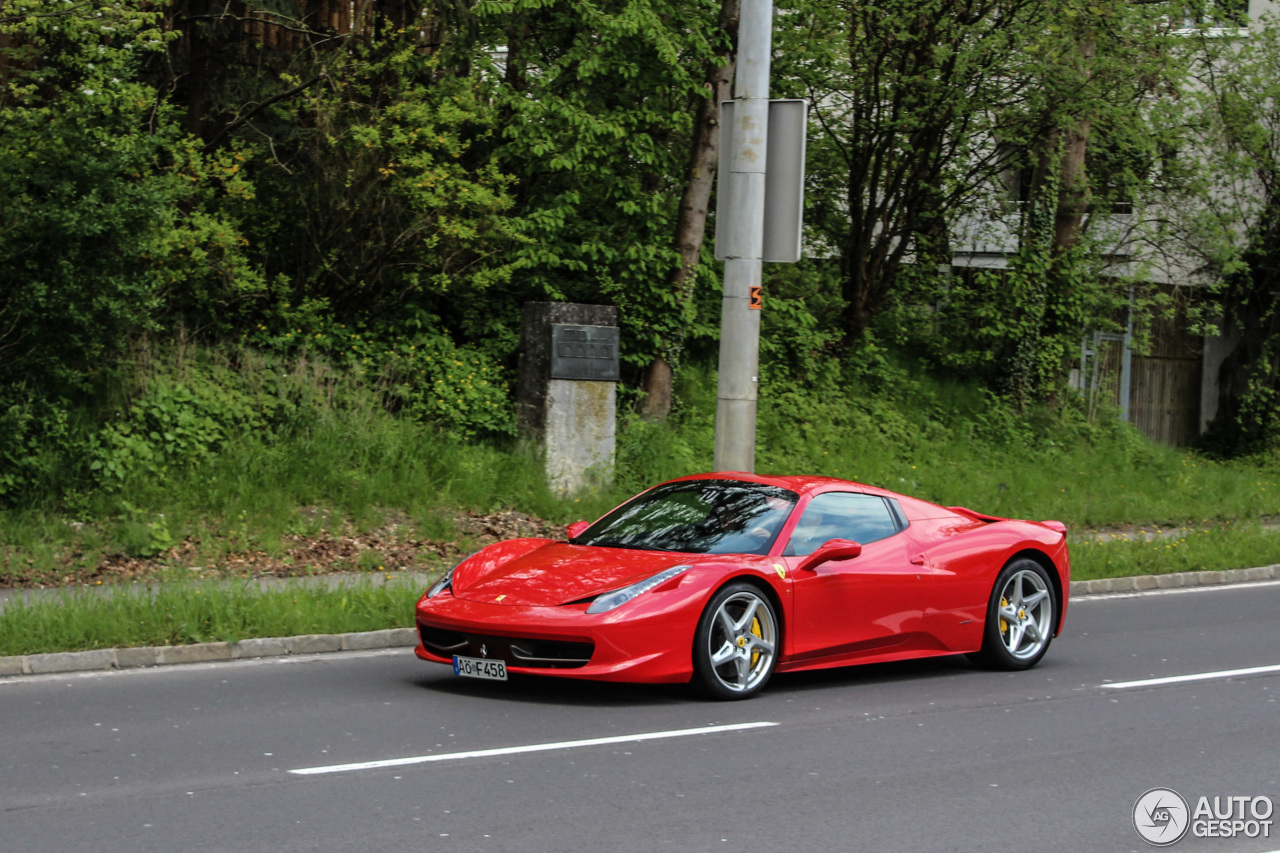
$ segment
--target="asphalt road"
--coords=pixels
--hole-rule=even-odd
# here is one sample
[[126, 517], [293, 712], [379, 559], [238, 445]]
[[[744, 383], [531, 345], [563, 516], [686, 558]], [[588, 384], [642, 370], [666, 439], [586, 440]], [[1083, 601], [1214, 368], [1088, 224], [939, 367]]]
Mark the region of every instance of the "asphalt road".
[[[539, 678], [496, 684], [457, 680], [447, 668], [420, 663], [405, 650], [0, 680], [0, 851], [531, 851], [992, 851], [1118, 851], [1150, 849], [1131, 825], [1134, 801], [1151, 787], [1171, 787], [1186, 797], [1280, 796], [1280, 670], [1145, 686], [1103, 687], [1128, 681], [1280, 665], [1280, 582], [1237, 588], [1079, 599], [1072, 603], [1066, 630], [1037, 669], [1013, 675], [978, 671], [960, 658], [776, 677], [761, 697], [741, 703], [704, 703], [681, 689], [595, 685]], [[1175, 851], [1280, 851], [1279, 808], [1269, 838], [1183, 839]], [[575, 741], [750, 723], [777, 725], [575, 747]], [[300, 775], [293, 770], [429, 755], [432, 762]], [[537, 751], [471, 756], [458, 753], [557, 744]]]

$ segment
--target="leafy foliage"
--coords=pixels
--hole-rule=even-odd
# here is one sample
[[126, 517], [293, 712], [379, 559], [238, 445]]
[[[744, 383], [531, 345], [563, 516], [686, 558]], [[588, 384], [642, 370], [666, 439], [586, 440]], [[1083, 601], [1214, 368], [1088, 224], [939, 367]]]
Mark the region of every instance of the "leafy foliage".
[[637, 366], [644, 366], [677, 326], [696, 336], [708, 334], [718, 320], [693, 316], [664, 285], [679, 258], [672, 245], [681, 170], [686, 160], [694, 105], [702, 95], [701, 69], [719, 41], [712, 28], [719, 5], [705, 0], [615, 0], [605, 3], [486, 0], [475, 9], [486, 25], [504, 24], [507, 50], [495, 101], [504, 119], [494, 155], [506, 171], [519, 175], [517, 214], [525, 221], [527, 242], [514, 247], [517, 281], [529, 299], [616, 303], [629, 344], [623, 359]]
[[[624, 399], [634, 399], [640, 370], [658, 357], [707, 387], [719, 311], [718, 269], [707, 245], [684, 258], [694, 277], [672, 288], [682, 262], [673, 240], [708, 74], [730, 54], [716, 0], [483, 0], [470, 8], [427, 0], [273, 0], [221, 7], [201, 0], [176, 0], [168, 6], [9, 0], [0, 20], [0, 501], [88, 503], [93, 490], [214, 467], [245, 435], [280, 444], [303, 439], [307, 422], [342, 410], [331, 396], [352, 393], [411, 426], [500, 442], [513, 437], [511, 394], [521, 303], [549, 299], [617, 304], [623, 328]], [[963, 429], [1013, 446], [1039, 435], [1027, 421], [1044, 400], [1077, 414], [1061, 383], [1082, 334], [1162, 307], [1130, 287], [1145, 278], [1203, 276], [1247, 342], [1232, 359], [1218, 430], [1232, 452], [1266, 450], [1280, 428], [1275, 289], [1274, 32], [1248, 41], [1185, 38], [1182, 4], [1104, 0], [788, 2], [776, 19], [773, 95], [807, 95], [813, 101], [805, 263], [767, 268], [761, 366], [763, 459], [800, 463], [851, 432], [909, 448], [942, 429], [947, 413], [907, 422], [871, 398], [911, 384], [913, 372], [937, 368], [979, 377], [990, 395]], [[707, 424], [687, 402], [674, 413], [676, 432], [627, 421], [621, 478], [636, 483], [701, 459]], [[947, 273], [954, 250], [999, 242], [1006, 270]], [[191, 342], [207, 359], [144, 355]], [[140, 547], [169, 535], [138, 517]], [[1121, 244], [1137, 258], [1121, 275], [1113, 261]], [[922, 356], [907, 370], [889, 354], [901, 348]]]
[[253, 287], [254, 278], [238, 262], [236, 236], [217, 215], [206, 212], [202, 204], [215, 165], [205, 161], [175, 125], [173, 109], [157, 101], [157, 92], [135, 78], [141, 54], [164, 49], [156, 11], [141, 12], [124, 5], [97, 1], [70, 7], [42, 0], [24, 0], [8, 7], [20, 14], [5, 18], [0, 31], [10, 36], [9, 47], [0, 48], [0, 65], [5, 71], [0, 99], [0, 382], [27, 383], [43, 392], [66, 394], [90, 390], [102, 382], [133, 336], [154, 329], [170, 289], [230, 277], [236, 287]]
[[1183, 207], [1196, 232], [1189, 248], [1216, 280], [1220, 300], [1222, 332], [1232, 335], [1233, 346], [1219, 373], [1220, 395], [1218, 413], [1199, 446], [1213, 453], [1230, 456], [1264, 453], [1280, 445], [1280, 303], [1275, 296], [1280, 283], [1280, 41], [1280, 20], [1269, 14], [1248, 39], [1224, 47], [1214, 43], [1203, 45], [1196, 71], [1201, 86], [1187, 110], [1203, 153], [1200, 177], [1209, 188]]

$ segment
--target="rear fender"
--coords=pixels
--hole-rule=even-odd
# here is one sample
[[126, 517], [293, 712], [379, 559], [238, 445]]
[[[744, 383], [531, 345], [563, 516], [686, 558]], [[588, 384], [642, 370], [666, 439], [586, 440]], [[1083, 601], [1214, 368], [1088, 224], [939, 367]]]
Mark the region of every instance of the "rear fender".
[[1053, 586], [1055, 598], [1058, 603], [1058, 623], [1054, 633], [1055, 637], [1061, 634], [1065, 618], [1067, 602], [1064, 598], [1064, 587], [1063, 580], [1055, 563], [1048, 555], [1042, 551], [1034, 549], [1027, 549], [1014, 554], [1007, 563], [1018, 559], [1025, 558], [1034, 560], [1046, 570]]

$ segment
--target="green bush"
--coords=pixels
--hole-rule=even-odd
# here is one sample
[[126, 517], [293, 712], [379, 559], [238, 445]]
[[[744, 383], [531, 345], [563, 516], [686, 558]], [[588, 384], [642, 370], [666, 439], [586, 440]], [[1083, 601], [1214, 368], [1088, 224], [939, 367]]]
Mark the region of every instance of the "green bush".
[[268, 427], [264, 412], [252, 406], [244, 393], [237, 388], [217, 385], [199, 371], [190, 371], [184, 381], [162, 376], [155, 378], [121, 418], [108, 423], [90, 442], [91, 470], [100, 473], [108, 485], [117, 485], [128, 477], [142, 474], [162, 477], [173, 465], [190, 467], [210, 461], [230, 434], [262, 430]]
[[0, 17], [0, 33], [11, 34], [0, 52], [0, 188], [0, 383], [21, 384], [51, 398], [92, 395], [112, 380], [119, 361], [140, 334], [159, 327], [163, 306], [178, 292], [195, 288], [210, 291], [210, 299], [222, 298], [231, 278], [235, 289], [253, 285], [238, 258], [241, 245], [234, 228], [204, 207], [210, 193], [233, 184], [181, 129], [177, 109], [162, 102], [157, 90], [135, 79], [146, 55], [165, 49], [159, 12], [91, 0], [74, 7], [39, 14], [38, 4], [24, 3], [28, 16]]
[[22, 389], [17, 389], [0, 396], [0, 505], [38, 502], [41, 496], [57, 490], [63, 483], [75, 480], [76, 450], [83, 440], [83, 432], [74, 416], [72, 408], [64, 400], [51, 400]]
[[461, 437], [509, 437], [515, 434], [513, 403], [501, 364], [480, 349], [457, 345], [443, 332], [392, 326], [376, 330], [333, 322], [322, 303], [308, 305], [286, 317], [292, 322], [279, 331], [262, 324], [250, 341], [271, 351], [295, 354], [318, 352], [345, 368], [350, 376], [383, 393], [388, 408]]

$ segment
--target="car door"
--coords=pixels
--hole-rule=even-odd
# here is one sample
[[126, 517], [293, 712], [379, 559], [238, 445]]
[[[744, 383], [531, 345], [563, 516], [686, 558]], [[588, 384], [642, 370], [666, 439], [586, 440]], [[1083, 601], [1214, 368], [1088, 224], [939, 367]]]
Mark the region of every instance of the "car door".
[[[907, 521], [886, 497], [856, 492], [832, 491], [814, 496], [804, 510], [781, 554], [793, 582], [794, 614], [788, 647], [793, 660], [799, 661], [827, 657], [861, 657], [893, 652], [899, 645], [905, 650], [925, 642], [924, 621], [929, 608], [930, 571], [926, 565], [912, 563], [914, 543], [904, 533]], [[805, 558], [828, 540], [838, 538], [862, 543], [862, 553], [856, 558], [826, 562], [811, 569], [798, 569]]]

